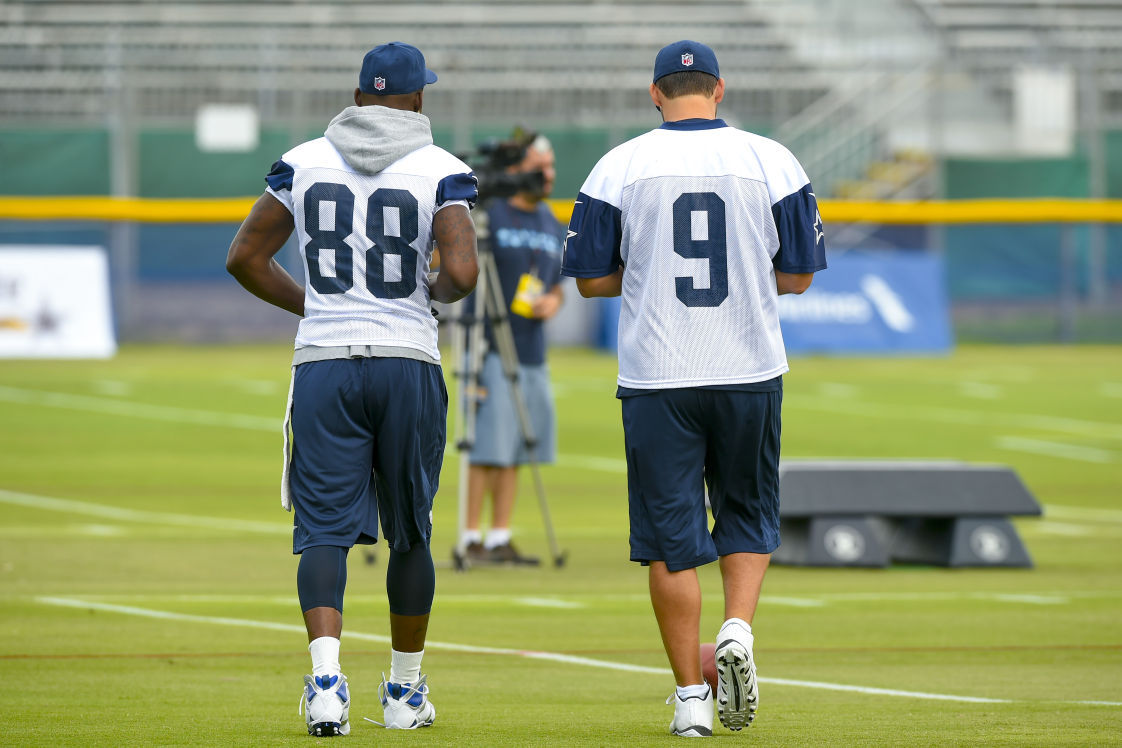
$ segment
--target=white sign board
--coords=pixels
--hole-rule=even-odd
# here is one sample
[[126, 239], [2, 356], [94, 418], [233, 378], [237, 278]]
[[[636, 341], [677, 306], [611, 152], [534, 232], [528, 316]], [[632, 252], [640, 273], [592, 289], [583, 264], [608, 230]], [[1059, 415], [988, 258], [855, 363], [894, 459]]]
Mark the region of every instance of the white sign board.
[[109, 289], [109, 273], [105, 250], [99, 247], [27, 246], [0, 246], [0, 358], [109, 358], [116, 352]]
[[1041, 68], [1024, 66], [1014, 71], [1013, 80], [1015, 131], [1018, 150], [1023, 155], [1062, 157], [1070, 156], [1073, 150], [1076, 125], [1076, 91], [1074, 75], [1070, 70]]
[[260, 132], [259, 117], [256, 107], [251, 105], [231, 104], [205, 104], [196, 111], [196, 145], [201, 152], [252, 152], [259, 146]]

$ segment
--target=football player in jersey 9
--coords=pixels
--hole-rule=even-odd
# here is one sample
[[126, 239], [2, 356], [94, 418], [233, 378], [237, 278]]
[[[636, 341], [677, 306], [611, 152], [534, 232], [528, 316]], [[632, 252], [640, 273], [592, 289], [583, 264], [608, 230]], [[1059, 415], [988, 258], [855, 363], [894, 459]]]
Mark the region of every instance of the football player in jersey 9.
[[[712, 734], [714, 696], [702, 677], [699, 640], [701, 596], [695, 567], [719, 560], [724, 587], [724, 621], [716, 636], [716, 709], [722, 725], [737, 731], [754, 719], [758, 698], [751, 626], [770, 555], [779, 544], [778, 481], [782, 376], [788, 369], [777, 310], [778, 294], [803, 292], [827, 262], [816, 200], [804, 170], [780, 143], [730, 127], [715, 115], [726, 90], [714, 52], [704, 44], [686, 40], [663, 47], [656, 55], [650, 97], [664, 119], [662, 126], [615, 148], [599, 161], [579, 192], [569, 229], [561, 273], [575, 277], [582, 296], [622, 296], [618, 343], [619, 369], [617, 396], [621, 399], [628, 477], [631, 559], [649, 566], [649, 593], [676, 684], [671, 733], [690, 737]], [[706, 485], [714, 519], [711, 532], [705, 507]]]
[[[555, 155], [547, 138], [519, 130], [512, 141], [521, 145], [521, 159], [507, 168], [511, 183], [522, 183], [523, 188], [505, 199], [492, 199], [488, 205], [489, 240], [517, 357], [519, 385], [537, 442], [533, 458], [540, 463], [552, 463], [555, 456], [555, 418], [546, 357], [544, 322], [555, 316], [564, 302], [559, 269], [564, 232], [545, 200], [551, 193], [555, 177]], [[522, 435], [510, 383], [505, 375], [489, 319], [485, 328], [488, 351], [483, 359], [475, 435], [470, 455], [469, 482], [466, 528], [460, 544], [471, 563], [539, 564], [539, 558], [522, 554], [511, 541], [511, 521], [517, 493], [518, 467], [531, 459]], [[480, 526], [486, 496], [491, 495], [491, 522], [485, 537]], [[514, 179], [533, 174], [536, 179]]]
[[[363, 61], [353, 102], [330, 122], [324, 136], [285, 152], [266, 177], [267, 186], [233, 240], [226, 267], [245, 288], [266, 301], [301, 316], [295, 342], [291, 388], [284, 430], [285, 461], [281, 484], [282, 507], [294, 511], [293, 553], [300, 555], [296, 584], [310, 643], [312, 674], [306, 676], [301, 706], [309, 733], [319, 736], [348, 735], [350, 695], [339, 657], [348, 550], [354, 545], [377, 543], [379, 523], [390, 552], [386, 577], [392, 647], [390, 673], [380, 690], [386, 728], [411, 728], [431, 725], [436, 715], [420, 668], [436, 580], [430, 549], [432, 508], [445, 446], [447, 399], [430, 301], [454, 302], [472, 291], [478, 272], [474, 227], [469, 212], [477, 197], [477, 182], [468, 165], [433, 144], [429, 120], [421, 113], [425, 86], [437, 81], [417, 47], [395, 41], [373, 48]], [[295, 228], [308, 286], [302, 288], [274, 258]], [[435, 240], [443, 258], [431, 285], [428, 272]]]

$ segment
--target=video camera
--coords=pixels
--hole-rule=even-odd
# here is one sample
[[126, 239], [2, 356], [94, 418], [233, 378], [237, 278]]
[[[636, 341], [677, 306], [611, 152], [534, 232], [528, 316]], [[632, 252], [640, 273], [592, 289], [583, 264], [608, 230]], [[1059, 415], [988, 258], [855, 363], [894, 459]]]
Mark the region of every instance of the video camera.
[[537, 138], [538, 134], [517, 126], [508, 140], [491, 139], [478, 144], [473, 152], [456, 155], [471, 167], [478, 180], [480, 202], [496, 197], [503, 198], [512, 196], [519, 192], [539, 192], [544, 188], [545, 180], [542, 171], [511, 173], [506, 170], [522, 162], [528, 149]]

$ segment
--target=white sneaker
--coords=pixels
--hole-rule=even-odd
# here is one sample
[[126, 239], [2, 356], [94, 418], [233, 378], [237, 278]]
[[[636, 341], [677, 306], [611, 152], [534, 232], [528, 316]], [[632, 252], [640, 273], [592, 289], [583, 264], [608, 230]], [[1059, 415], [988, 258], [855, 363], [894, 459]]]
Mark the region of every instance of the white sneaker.
[[350, 733], [349, 716], [349, 692], [346, 678], [343, 674], [318, 676], [306, 675], [303, 680], [305, 685], [300, 704], [300, 711], [305, 714], [308, 733], [320, 737], [346, 736]]
[[681, 699], [676, 691], [666, 700], [668, 705], [673, 703], [675, 707], [675, 714], [670, 726], [670, 733], [677, 736], [690, 737], [708, 737], [712, 735], [713, 715], [713, 694], [711, 689], [707, 687], [705, 696]]
[[412, 729], [431, 726], [435, 720], [436, 710], [428, 698], [427, 675], [421, 675], [417, 684], [397, 684], [388, 682], [383, 673], [383, 681], [380, 687], [380, 696], [384, 711], [385, 727], [391, 729]]
[[718, 633], [715, 660], [718, 679], [716, 693], [717, 711], [721, 724], [730, 730], [739, 731], [752, 722], [758, 708], [758, 689], [755, 666], [752, 654], [754, 639], [749, 625], [740, 619], [733, 618], [726, 621]]

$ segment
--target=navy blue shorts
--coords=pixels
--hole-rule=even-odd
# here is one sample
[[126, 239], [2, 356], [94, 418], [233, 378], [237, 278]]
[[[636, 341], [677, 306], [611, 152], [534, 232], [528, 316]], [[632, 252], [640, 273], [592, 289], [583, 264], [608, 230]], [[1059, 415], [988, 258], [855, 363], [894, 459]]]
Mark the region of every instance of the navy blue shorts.
[[[663, 561], [671, 571], [693, 568], [737, 552], [772, 553], [779, 545], [779, 466], [782, 390], [781, 379], [772, 391], [748, 391], [694, 388], [655, 390], [643, 395], [621, 397], [628, 472], [631, 560], [647, 564], [652, 561]], [[714, 518], [711, 532], [705, 503], [706, 484]]]
[[292, 411], [293, 452], [290, 483], [294, 509], [294, 554], [312, 546], [370, 544], [377, 542], [379, 520], [388, 545], [396, 551], [407, 551], [416, 543], [427, 544], [431, 536], [431, 512], [445, 448], [448, 398], [440, 366], [405, 358], [349, 358], [305, 363], [296, 367]]

